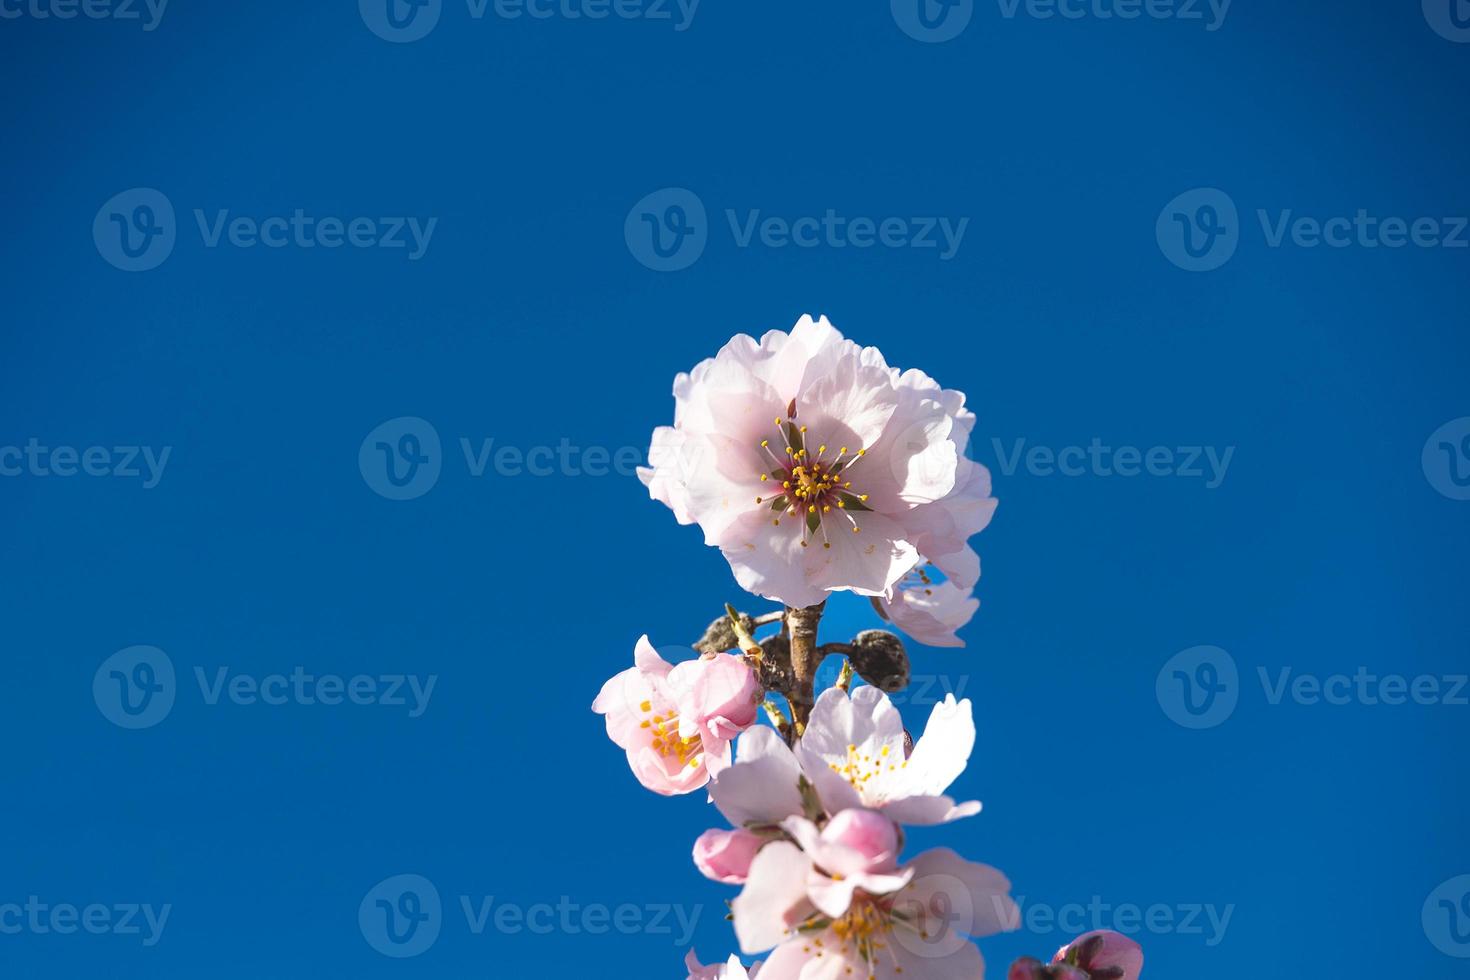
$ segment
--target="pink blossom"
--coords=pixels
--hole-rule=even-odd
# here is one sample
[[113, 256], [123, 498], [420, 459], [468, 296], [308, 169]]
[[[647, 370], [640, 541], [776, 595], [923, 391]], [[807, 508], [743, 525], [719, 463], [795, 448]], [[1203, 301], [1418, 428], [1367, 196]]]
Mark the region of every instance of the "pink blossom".
[[747, 878], [751, 862], [766, 839], [744, 829], [728, 830], [712, 829], [703, 833], [696, 841], [693, 848], [693, 860], [700, 872], [710, 879], [729, 884], [743, 884]]
[[802, 817], [789, 817], [781, 825], [800, 846], [812, 864], [807, 883], [807, 898], [824, 915], [839, 918], [848, 912], [857, 894], [883, 896], [897, 891], [909, 883], [913, 873], [899, 873], [897, 869], [898, 838], [897, 829], [889, 819], [871, 810], [856, 809], [839, 812], [819, 831], [814, 823]]
[[987, 522], [994, 506], [985, 469], [961, 456], [974, 420], [960, 393], [943, 389], [922, 372], [890, 369], [879, 351], [850, 342], [826, 321], [803, 317], [790, 332], [770, 331], [758, 341], [738, 334], [715, 356], [676, 378], [674, 426], [656, 429], [650, 449], [650, 467], [638, 471], [653, 498], [668, 505], [679, 522], [700, 524], [707, 544], [721, 548], [742, 588], [793, 606], [813, 605], [834, 591], [849, 590], [874, 597], [886, 596], [924, 552], [962, 587], [973, 586], [979, 568], [964, 540]]
[[816, 702], [805, 734], [795, 748], [801, 766], [816, 787], [828, 813], [861, 806], [878, 810], [896, 823], [920, 825], [944, 823], [980, 812], [978, 801], [957, 804], [943, 792], [962, 773], [974, 745], [975, 733], [969, 700], [956, 702], [951, 694], [934, 707], [923, 733], [906, 758], [904, 726], [897, 710], [882, 691], [865, 685], [848, 694], [834, 688], [823, 692]]
[[841, 914], [832, 915], [812, 898], [812, 878], [828, 874], [797, 844], [781, 841], [770, 844], [757, 855], [744, 890], [731, 904], [735, 927], [743, 952], [752, 953], [775, 947], [762, 966], [762, 980], [798, 980], [803, 977], [854, 977], [889, 980], [977, 980], [984, 975], [984, 959], [969, 937], [980, 937], [1015, 928], [1020, 915], [1009, 895], [1009, 881], [996, 869], [965, 861], [946, 849], [929, 850], [898, 869], [903, 885], [879, 894], [856, 888]]
[[761, 692], [758, 680], [742, 656], [728, 654], [715, 654], [685, 661], [674, 666], [667, 676], [667, 684], [675, 699], [680, 719], [687, 719], [704, 739], [729, 741], [756, 722]]
[[656, 652], [645, 634], [635, 646], [635, 666], [614, 676], [605, 684], [591, 708], [605, 716], [608, 736], [626, 752], [630, 767], [643, 786], [663, 795], [688, 793], [706, 784], [711, 776], [729, 763], [731, 739], [756, 721], [756, 704], [761, 694], [753, 673], [740, 657], [724, 653], [671, 665]]
[[1052, 964], [1068, 964], [1081, 968], [1091, 980], [1138, 980], [1143, 966], [1143, 953], [1139, 943], [1117, 932], [1108, 930], [1098, 930], [1082, 935], [1057, 951]]

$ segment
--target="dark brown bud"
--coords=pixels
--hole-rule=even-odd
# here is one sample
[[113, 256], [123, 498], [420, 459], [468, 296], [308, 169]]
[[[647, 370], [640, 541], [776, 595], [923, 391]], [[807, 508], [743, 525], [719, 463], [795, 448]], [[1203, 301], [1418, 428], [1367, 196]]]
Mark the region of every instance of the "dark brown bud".
[[854, 669], [865, 682], [888, 693], [892, 693], [904, 689], [910, 681], [910, 667], [905, 648], [900, 638], [890, 632], [879, 630], [867, 630], [857, 635], [852, 642], [849, 657]]

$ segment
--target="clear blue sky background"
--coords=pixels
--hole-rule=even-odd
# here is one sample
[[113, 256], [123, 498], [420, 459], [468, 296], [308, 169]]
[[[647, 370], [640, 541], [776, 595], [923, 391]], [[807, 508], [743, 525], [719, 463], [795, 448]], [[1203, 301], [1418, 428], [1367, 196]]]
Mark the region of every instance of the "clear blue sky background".
[[[1470, 48], [1435, 33], [1417, 2], [1234, 3], [1224, 22], [1039, 18], [980, 2], [957, 38], [926, 44], [906, 35], [885, 3], [703, 3], [686, 31], [667, 21], [479, 18], [451, 0], [426, 38], [398, 45], [373, 34], [354, 3], [174, 4], [154, 30], [115, 20], [1, 19], [0, 446], [173, 447], [157, 487], [124, 477], [0, 476], [0, 740], [0, 902], [172, 906], [162, 936], [0, 933], [5, 977], [681, 977], [677, 922], [619, 932], [470, 930], [459, 897], [518, 906], [700, 906], [693, 941], [708, 960], [735, 948], [721, 903], [734, 892], [699, 878], [686, 857], [694, 836], [720, 819], [700, 796], [662, 800], [637, 787], [588, 706], [604, 678], [627, 664], [637, 635], [686, 644], [737, 590], [722, 558], [624, 476], [470, 474], [459, 445], [639, 447], [671, 415], [670, 380], [738, 332], [788, 327], [806, 311], [967, 393], [980, 419], [971, 453], [995, 470], [999, 515], [980, 539], [983, 606], [961, 651], [914, 649], [915, 672], [973, 699], [980, 741], [956, 792], [987, 807], [964, 825], [912, 835], [911, 848], [944, 844], [1005, 869], [1028, 907], [1166, 906], [1176, 925], [1143, 932], [1150, 978], [1467, 976], [1431, 891], [1470, 869], [1469, 706], [1271, 703], [1257, 675], [1464, 674], [1470, 649], [1464, 603], [1470, 503], [1437, 492], [1420, 460], [1431, 432], [1470, 413], [1466, 382], [1470, 249], [1270, 246], [1256, 215], [1446, 217], [1470, 213], [1464, 107]], [[192, 215], [287, 216], [438, 218], [428, 249], [206, 247]], [[738, 246], [725, 215], [824, 216], [970, 219], [959, 249]], [[208, 704], [193, 672], [264, 675], [438, 675], [428, 707]], [[1225, 479], [1003, 471], [997, 448], [1088, 446], [1235, 447]], [[445, 905], [437, 942], [409, 960], [381, 956], [359, 930], [358, 904], [383, 878], [411, 872], [432, 880]], [[124, 730], [99, 711], [92, 680], [109, 655], [138, 643], [165, 650], [178, 675], [172, 711], [152, 728]], [[658, 273], [635, 258], [623, 230], [633, 204], [664, 187], [689, 188], [707, 209], [705, 252], [684, 270]], [[387, 500], [364, 477], [357, 454], [370, 429], [401, 415], [425, 418], [441, 437], [438, 483], [415, 500]], [[160, 190], [177, 212], [174, 251], [151, 272], [119, 271], [92, 235], [103, 202], [138, 186]], [[1156, 219], [1176, 194], [1218, 187], [1238, 207], [1233, 258], [1211, 272], [1181, 270], [1156, 238]], [[1175, 654], [1205, 643], [1227, 651], [1237, 669], [1234, 713], [1202, 730], [1176, 724], [1155, 682]], [[1048, 954], [1069, 937], [1043, 917], [983, 945], [994, 976], [1021, 953]], [[828, 636], [875, 624], [862, 603], [837, 604]], [[1231, 913], [1224, 931], [1177, 928], [1193, 905]], [[1114, 911], [1087, 912], [1085, 925], [1123, 925]]]

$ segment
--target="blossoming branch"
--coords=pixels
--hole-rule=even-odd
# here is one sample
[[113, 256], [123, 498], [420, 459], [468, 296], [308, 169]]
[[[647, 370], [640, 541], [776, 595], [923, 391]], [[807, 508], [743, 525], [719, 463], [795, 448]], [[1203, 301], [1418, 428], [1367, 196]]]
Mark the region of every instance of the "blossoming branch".
[[[1020, 916], [1004, 874], [941, 847], [904, 859], [904, 826], [947, 824], [979, 813], [978, 801], [957, 802], [945, 792], [964, 770], [976, 740], [970, 702], [946, 696], [915, 741], [888, 695], [908, 686], [909, 662], [903, 639], [886, 629], [865, 630], [843, 642], [818, 642], [827, 597], [838, 591], [867, 596], [881, 619], [922, 645], [964, 646], [957, 633], [975, 615], [980, 563], [968, 540], [987, 525], [996, 509], [987, 469], [964, 455], [975, 420], [962, 393], [944, 388], [922, 371], [891, 368], [877, 349], [849, 342], [825, 319], [802, 318], [791, 331], [735, 337], [714, 356], [674, 380], [674, 425], [656, 428], [641, 480], [681, 524], [698, 524], [708, 545], [720, 549], [739, 585], [779, 607], [756, 615], [727, 607], [695, 645], [700, 657], [670, 664], [644, 635], [635, 644], [633, 666], [607, 680], [593, 704], [640, 784], [666, 797], [704, 789], [729, 826], [707, 830], [693, 844], [693, 864], [706, 878], [742, 888], [729, 904], [740, 952], [767, 958], [747, 969], [738, 956], [706, 967], [691, 949], [685, 964], [690, 979], [823, 980], [834, 977], [979, 980], [986, 966], [974, 939], [1017, 928]], [[1143, 961], [1138, 945], [1114, 932], [1081, 936], [1045, 964], [1025, 956], [1011, 965], [1007, 980], [1137, 980]], [[843, 659], [836, 685], [818, 693], [817, 668], [833, 654]]]

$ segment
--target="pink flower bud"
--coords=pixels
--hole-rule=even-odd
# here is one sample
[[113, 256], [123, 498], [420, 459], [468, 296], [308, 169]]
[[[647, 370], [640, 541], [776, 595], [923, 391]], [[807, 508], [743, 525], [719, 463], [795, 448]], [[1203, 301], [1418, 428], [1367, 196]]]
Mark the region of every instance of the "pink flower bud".
[[693, 848], [693, 860], [700, 872], [710, 879], [729, 884], [743, 884], [747, 879], [752, 861], [766, 840], [753, 833], [744, 829], [730, 830], [711, 829], [702, 834], [696, 841]]
[[1098, 980], [1139, 980], [1143, 963], [1143, 953], [1138, 943], [1119, 933], [1107, 929], [1085, 933], [1057, 952], [1052, 963], [1072, 962]]
[[899, 848], [896, 828], [891, 820], [877, 811], [853, 807], [839, 813], [822, 829], [821, 838], [825, 843], [840, 844], [860, 854], [867, 862], [866, 872], [882, 872], [894, 869]]
[[757, 678], [742, 656], [728, 654], [718, 654], [682, 662], [672, 669], [667, 678], [667, 685], [674, 698], [679, 716], [693, 723], [699, 731], [719, 740], [730, 740], [756, 722], [761, 689]]

